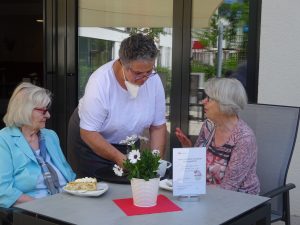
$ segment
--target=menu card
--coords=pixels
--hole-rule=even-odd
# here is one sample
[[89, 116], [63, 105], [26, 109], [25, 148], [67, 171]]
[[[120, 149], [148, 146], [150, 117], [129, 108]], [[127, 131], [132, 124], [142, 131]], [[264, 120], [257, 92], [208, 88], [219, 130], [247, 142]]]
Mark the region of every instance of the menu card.
[[192, 148], [174, 148], [173, 151], [173, 196], [198, 196], [206, 193], [206, 147], [194, 147]]

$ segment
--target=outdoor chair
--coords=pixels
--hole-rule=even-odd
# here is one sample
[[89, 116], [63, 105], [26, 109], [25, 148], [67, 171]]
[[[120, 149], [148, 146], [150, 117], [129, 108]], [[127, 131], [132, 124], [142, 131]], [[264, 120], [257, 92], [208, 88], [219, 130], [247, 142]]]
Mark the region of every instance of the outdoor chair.
[[[6, 208], [0, 207], [0, 225], [12, 225], [13, 223], [13, 214], [17, 212], [21, 212], [23, 210], [12, 207], [10, 208]], [[25, 222], [24, 224], [26, 224]]]
[[78, 108], [76, 108], [72, 114], [69, 119], [68, 125], [67, 142], [67, 159], [74, 172], [76, 173], [77, 177], [81, 177], [79, 173], [78, 166], [79, 162], [79, 158], [77, 154], [76, 153], [75, 148], [77, 147], [75, 141], [76, 140], [79, 138], [80, 138], [79, 125], [79, 119], [73, 119], [78, 117]]
[[260, 104], [248, 104], [244, 110], [239, 115], [254, 131], [256, 137], [258, 148], [258, 156], [257, 173], [259, 177], [261, 186], [261, 196], [271, 197], [271, 222], [280, 221], [278, 220], [284, 221], [286, 225], [290, 225], [290, 214], [289, 191], [295, 187], [293, 183], [286, 184], [286, 179], [296, 140], [299, 121], [299, 107], [294, 107]]
[[13, 210], [0, 207], [0, 225], [7, 225], [12, 224], [12, 215], [13, 211], [12, 213]]

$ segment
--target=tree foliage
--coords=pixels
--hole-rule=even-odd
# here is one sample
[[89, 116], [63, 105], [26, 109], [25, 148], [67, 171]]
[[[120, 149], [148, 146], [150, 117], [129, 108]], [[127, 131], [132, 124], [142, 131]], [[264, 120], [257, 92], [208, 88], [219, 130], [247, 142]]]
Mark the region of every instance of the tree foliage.
[[137, 33], [144, 33], [142, 34], [147, 35], [154, 39], [154, 41], [158, 42], [159, 38], [160, 33], [161, 34], [164, 34], [163, 28], [128, 28], [130, 33], [130, 36]]
[[246, 25], [247, 27], [249, 20], [249, 0], [244, 0], [243, 3], [239, 2], [228, 4], [230, 3], [223, 3], [214, 14], [210, 19], [209, 28], [204, 30], [200, 31], [199, 37], [199, 41], [206, 47], [216, 47], [217, 43], [218, 35], [219, 35], [218, 24], [221, 19], [228, 21], [228, 25], [224, 31], [224, 39], [229, 43], [233, 40], [237, 34], [237, 28]]

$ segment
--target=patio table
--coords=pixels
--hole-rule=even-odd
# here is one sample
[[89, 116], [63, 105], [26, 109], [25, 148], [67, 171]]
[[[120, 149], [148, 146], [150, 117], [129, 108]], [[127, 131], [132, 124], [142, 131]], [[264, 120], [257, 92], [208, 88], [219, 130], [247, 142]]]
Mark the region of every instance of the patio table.
[[189, 225], [196, 224], [210, 225], [229, 224], [244, 224], [242, 225], [258, 224], [265, 225], [270, 224], [270, 207], [269, 198], [220, 189], [208, 186], [207, 189], [207, 194], [201, 196], [199, 201], [191, 202], [180, 201], [172, 195], [172, 192], [160, 189], [159, 193], [167, 197], [183, 210], [181, 211], [133, 216], [128, 216], [112, 201], [113, 199], [128, 198], [132, 197], [130, 184], [120, 184], [108, 183], [109, 187], [108, 191], [102, 195], [97, 197], [83, 197], [71, 195], [67, 193], [62, 193], [18, 205], [19, 211], [14, 214], [14, 225], [25, 224], [64, 224], [97, 225], [101, 224], [110, 225], [142, 225], [163, 225], [167, 224], [172, 225], [179, 225], [185, 224]]

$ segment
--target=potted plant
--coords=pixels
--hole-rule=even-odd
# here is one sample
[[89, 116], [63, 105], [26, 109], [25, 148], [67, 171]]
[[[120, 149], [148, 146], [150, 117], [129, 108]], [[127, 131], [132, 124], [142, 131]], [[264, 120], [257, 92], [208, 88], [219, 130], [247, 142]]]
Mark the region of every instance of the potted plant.
[[[160, 154], [159, 150], [155, 150], [151, 151], [148, 149], [140, 150], [135, 147], [135, 142], [138, 138], [138, 137], [134, 135], [126, 138], [126, 140], [122, 141], [121, 144], [126, 144], [131, 146], [131, 151], [128, 153], [126, 161], [123, 164], [123, 168], [119, 167], [118, 165], [114, 165], [113, 169], [116, 175], [121, 176], [126, 175], [131, 183], [132, 192], [133, 196], [133, 202], [135, 206], [144, 207], [149, 207], [157, 205], [157, 197], [160, 179], [157, 171], [159, 167]], [[147, 140], [143, 137], [139, 137], [140, 139]]]

